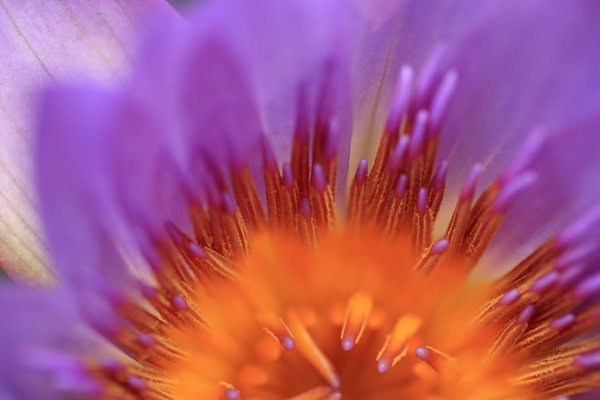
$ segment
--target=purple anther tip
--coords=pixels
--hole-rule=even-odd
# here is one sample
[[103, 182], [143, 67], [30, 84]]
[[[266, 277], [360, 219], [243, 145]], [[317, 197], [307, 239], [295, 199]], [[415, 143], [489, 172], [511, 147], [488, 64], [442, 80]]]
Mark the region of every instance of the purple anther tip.
[[141, 281], [137, 281], [138, 286], [143, 296], [149, 299], [151, 299], [155, 298], [157, 294], [157, 290], [153, 287], [152, 287]]
[[391, 367], [390, 362], [386, 359], [384, 360], [382, 360], [378, 361], [377, 366], [377, 368], [378, 372], [383, 373], [387, 372]]
[[597, 294], [600, 290], [600, 273], [596, 273], [586, 279], [577, 286], [574, 291], [574, 295], [579, 298], [584, 299], [592, 295]]
[[284, 349], [287, 350], [292, 350], [295, 346], [295, 342], [293, 338], [289, 336], [285, 336], [283, 339], [281, 344]]
[[310, 200], [306, 197], [302, 197], [299, 202], [298, 208], [298, 212], [306, 218], [310, 217], [312, 212], [312, 208]]
[[440, 165], [436, 171], [433, 177], [433, 186], [436, 191], [440, 190], [444, 185], [446, 181], [448, 170], [448, 168], [449, 164], [447, 160], [444, 160]]
[[403, 117], [406, 112], [409, 100], [409, 97], [412, 90], [413, 75], [413, 71], [411, 67], [407, 65], [403, 65], [401, 68], [398, 80], [395, 96], [391, 107], [386, 125], [386, 130], [388, 134], [395, 135], [398, 133]]
[[151, 335], [147, 333], [141, 333], [138, 337], [137, 339], [140, 344], [145, 347], [150, 347], [156, 344], [157, 344], [157, 340]]
[[395, 172], [399, 170], [402, 166], [403, 162], [404, 162], [409, 143], [409, 139], [410, 139], [408, 135], [401, 135], [401, 136], [390, 157], [388, 163], [388, 167], [391, 172]]
[[528, 136], [523, 146], [515, 158], [514, 162], [510, 164], [506, 171], [500, 178], [500, 183], [503, 184], [526, 170], [530, 167], [546, 140], [548, 135], [545, 129], [537, 126]]
[[537, 179], [537, 174], [532, 171], [528, 171], [519, 175], [506, 182], [498, 194], [493, 204], [492, 209], [493, 212], [505, 212], [516, 197], [518, 195], [526, 188], [532, 185]]
[[127, 378], [127, 384], [132, 388], [138, 391], [142, 391], [147, 389], [149, 387], [148, 386], [144, 379], [138, 376], [131, 376]]
[[329, 131], [325, 140], [325, 144], [323, 152], [326, 160], [330, 162], [334, 160], [338, 153], [338, 148], [340, 133], [340, 129], [338, 121], [336, 118], [332, 118], [329, 123]]
[[440, 255], [444, 253], [448, 247], [449, 243], [448, 239], [444, 238], [440, 240], [439, 240], [435, 243], [432, 246], [430, 250], [430, 254], [435, 255]]
[[320, 194], [324, 193], [327, 187], [327, 181], [324, 174], [323, 169], [321, 165], [317, 163], [313, 166], [311, 180], [312, 185], [315, 190]]
[[118, 361], [116, 359], [107, 357], [108, 358], [103, 358], [100, 362], [101, 367], [106, 370], [115, 373], [120, 373], [126, 371], [125, 366]]
[[366, 159], [361, 159], [358, 164], [355, 176], [355, 180], [358, 184], [362, 184], [365, 180], [367, 176], [368, 172], [368, 160]]
[[227, 193], [223, 193], [222, 196], [222, 203], [223, 211], [228, 214], [231, 215], [235, 215], [236, 213], [236, 206], [235, 202], [231, 196]]
[[498, 302], [497, 305], [500, 306], [508, 306], [514, 303], [520, 296], [520, 292], [518, 288], [514, 288], [506, 293]]
[[142, 243], [144, 244], [140, 244], [140, 248], [143, 255], [146, 261], [152, 270], [157, 271], [161, 269], [162, 265], [161, 259], [159, 255], [156, 250], [150, 245], [146, 243]]
[[425, 347], [420, 347], [416, 349], [415, 352], [416, 357], [422, 360], [426, 359], [429, 354], [430, 350]]
[[263, 166], [267, 169], [273, 172], [277, 170], [278, 164], [270, 144], [266, 138], [264, 138], [261, 143], [261, 147], [263, 162]]
[[575, 362], [575, 364], [583, 368], [588, 369], [595, 369], [599, 367], [600, 367], [600, 353], [589, 353], [591, 354], [586, 354], [579, 357]]
[[408, 179], [406, 175], [402, 174], [398, 179], [394, 188], [394, 194], [397, 200], [400, 200], [405, 194], [407, 190], [407, 183]]
[[542, 294], [553, 286], [557, 283], [559, 279], [559, 274], [555, 271], [553, 271], [544, 275], [536, 280], [530, 288], [530, 291], [541, 295]]
[[554, 268], [558, 271], [562, 271], [571, 266], [582, 262], [596, 251], [598, 247], [597, 243], [589, 242], [590, 243], [585, 243], [575, 248], [564, 253], [557, 258]]
[[227, 399], [234, 400], [240, 398], [240, 393], [238, 390], [234, 389], [227, 389], [225, 393], [226, 400]]
[[188, 308], [188, 306], [187, 302], [183, 297], [179, 295], [175, 295], [172, 299], [172, 304], [174, 308], [178, 311], [182, 311]]
[[532, 317], [535, 311], [535, 306], [531, 304], [521, 311], [517, 318], [517, 324], [521, 324], [528, 323]]
[[458, 72], [454, 70], [449, 70], [444, 76], [434, 96], [431, 107], [430, 130], [431, 134], [433, 135], [440, 131], [441, 123], [445, 115], [457, 85], [458, 79]]
[[206, 258], [208, 255], [205, 249], [201, 246], [195, 242], [189, 242], [187, 246], [190, 253], [194, 256], [198, 258]]
[[447, 46], [441, 42], [436, 44], [436, 45], [421, 71], [415, 92], [415, 100], [414, 107], [419, 108], [424, 106], [426, 102], [429, 102], [436, 78], [438, 75], [439, 67], [442, 59], [446, 51]]
[[460, 199], [463, 201], [469, 201], [473, 198], [475, 191], [477, 182], [480, 176], [483, 169], [483, 164], [479, 163], [474, 164], [466, 178], [461, 189]]
[[350, 338], [344, 338], [341, 342], [342, 348], [346, 351], [348, 351], [355, 347], [355, 341]]
[[549, 327], [552, 329], [557, 330], [561, 330], [571, 325], [576, 319], [575, 315], [571, 313], [569, 313], [555, 319], [550, 323]]
[[427, 210], [428, 206], [428, 195], [427, 190], [425, 187], [421, 187], [418, 193], [417, 204], [417, 210], [420, 215], [423, 216]]
[[408, 154], [410, 162], [414, 161], [421, 153], [423, 151], [426, 135], [427, 122], [429, 118], [429, 113], [425, 110], [419, 110], [417, 114], [415, 123], [412, 131], [410, 137], [410, 142]]
[[282, 167], [282, 182], [283, 186], [290, 190], [293, 188], [294, 182], [294, 178], [290, 163], [284, 163]]
[[580, 264], [576, 264], [563, 271], [558, 283], [558, 287], [560, 290], [564, 290], [572, 286], [582, 276], [585, 271], [585, 267]]
[[578, 219], [557, 236], [556, 241], [556, 246], [559, 248], [563, 248], [573, 244], [581, 240], [587, 234], [591, 227], [597, 224], [598, 220], [600, 220], [600, 204], [588, 212], [582, 217]]

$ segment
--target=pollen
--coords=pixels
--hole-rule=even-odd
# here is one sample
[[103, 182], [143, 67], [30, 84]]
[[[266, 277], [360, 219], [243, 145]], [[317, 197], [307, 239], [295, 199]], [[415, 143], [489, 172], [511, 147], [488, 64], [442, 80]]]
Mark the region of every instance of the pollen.
[[415, 83], [412, 69], [405, 65], [399, 73], [397, 90], [373, 161], [360, 160], [344, 203], [338, 199], [338, 128], [333, 115], [318, 111], [314, 125], [299, 111], [289, 161], [279, 165], [266, 139], [262, 144], [262, 169], [258, 175], [249, 165], [213, 167], [205, 201], [189, 201], [189, 214], [194, 233], [186, 233], [168, 222], [163, 235], [145, 252], [154, 280], [139, 280], [142, 301], [124, 301], [118, 309], [124, 320], [105, 334], [137, 362], [124, 360], [90, 361], [86, 369], [103, 387], [100, 398], [137, 399], [233, 399], [256, 400], [413, 399], [432, 400], [555, 399], [600, 388], [600, 340], [596, 332], [599, 307], [589, 300], [600, 287], [600, 276], [587, 277], [579, 262], [590, 245], [583, 240], [586, 221], [578, 221], [548, 241], [499, 278], [477, 279], [473, 273], [498, 229], [514, 197], [536, 179], [528, 164], [543, 138], [535, 134], [510, 168], [476, 195], [482, 165], [474, 164], [461, 187], [446, 227], [438, 228], [449, 163], [436, 157], [443, 117], [458, 81], [455, 71], [424, 75]]

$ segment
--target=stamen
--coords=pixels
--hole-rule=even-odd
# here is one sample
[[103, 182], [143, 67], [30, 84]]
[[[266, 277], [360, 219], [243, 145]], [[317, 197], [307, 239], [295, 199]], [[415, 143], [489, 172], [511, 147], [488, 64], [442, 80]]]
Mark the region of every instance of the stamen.
[[566, 328], [574, 323], [576, 319], [575, 315], [571, 313], [570, 313], [557, 318], [550, 323], [549, 327], [552, 329], [560, 331]]
[[598, 243], [592, 242], [594, 243], [584, 243], [574, 248], [567, 251], [560, 256], [556, 259], [556, 263], [554, 268], [559, 271], [562, 271], [573, 265], [578, 264], [582, 262], [589, 257], [596, 251], [598, 247]]
[[265, 312], [257, 315], [257, 319], [261, 325], [263, 325], [266, 331], [273, 336], [282, 347], [286, 350], [290, 350], [294, 348], [295, 343], [292, 335], [284, 321], [273, 312]]
[[328, 386], [319, 386], [315, 388], [286, 400], [337, 400], [341, 399], [341, 394], [336, 390]]
[[344, 320], [341, 336], [343, 350], [350, 351], [359, 341], [363, 333], [368, 321], [369, 315], [371, 311], [373, 303], [371, 297], [362, 292], [357, 292], [349, 299]]
[[240, 398], [240, 393], [234, 386], [230, 384], [225, 382], [220, 382], [219, 400], [236, 400]]
[[437, 43], [426, 63], [422, 69], [416, 86], [413, 105], [413, 110], [421, 109], [426, 107], [426, 101], [430, 98], [436, 82], [436, 76], [438, 75], [441, 62], [446, 52], [447, 47], [446, 43]]
[[408, 162], [413, 163], [419, 155], [421, 155], [423, 150], [426, 133], [426, 129], [429, 116], [428, 112], [425, 110], [420, 110], [417, 114], [413, 128], [410, 137], [410, 143], [408, 153]]
[[583, 299], [588, 298], [589, 296], [597, 294], [600, 290], [600, 273], [597, 273], [586, 279], [577, 286], [574, 291], [574, 296], [578, 298]]
[[415, 267], [415, 272], [421, 272], [427, 275], [431, 274], [434, 270], [438, 264], [449, 245], [449, 241], [445, 238], [438, 241], [431, 245], [429, 249], [425, 251], [420, 260]]
[[435, 135], [439, 133], [443, 119], [449, 106], [451, 98], [452, 98], [456, 89], [458, 78], [458, 72], [452, 69], [445, 74], [439, 87], [433, 98], [431, 106], [431, 114], [429, 122], [429, 129], [430, 135]]
[[443, 369], [446, 363], [452, 360], [451, 357], [428, 346], [423, 347], [418, 347], [415, 351], [417, 358], [425, 363], [432, 369], [437, 372], [442, 372]]
[[288, 314], [288, 319], [291, 330], [294, 334], [297, 349], [305, 358], [321, 375], [333, 388], [340, 388], [340, 378], [335, 368], [331, 362], [323, 353], [315, 342], [306, 328], [299, 315], [294, 311], [290, 311]]
[[391, 333], [386, 337], [386, 341], [377, 357], [377, 368], [380, 373], [386, 372], [404, 357], [407, 353], [408, 346], [409, 342], [413, 337], [421, 326], [423, 321], [419, 317], [412, 315], [403, 315], [396, 323]]
[[521, 174], [529, 168], [547, 140], [547, 132], [540, 128], [536, 128], [528, 136], [520, 151], [515, 158], [515, 159], [501, 176], [499, 180], [500, 185], [503, 185], [517, 176]]
[[504, 213], [513, 201], [516, 196], [526, 188], [532, 185], [537, 179], [537, 175], [532, 172], [525, 172], [509, 180], [500, 190], [492, 206], [492, 212]]
[[388, 115], [388, 120], [386, 126], [386, 131], [390, 134], [394, 135], [398, 133], [405, 113], [407, 108], [412, 87], [413, 75], [413, 71], [411, 67], [407, 65], [402, 65], [398, 79], [395, 97], [390, 111]]

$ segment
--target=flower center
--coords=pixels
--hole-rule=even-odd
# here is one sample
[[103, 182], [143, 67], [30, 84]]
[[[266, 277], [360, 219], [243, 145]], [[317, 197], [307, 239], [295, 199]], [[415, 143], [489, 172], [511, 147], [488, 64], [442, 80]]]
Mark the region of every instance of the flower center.
[[[313, 128], [299, 111], [289, 164], [278, 165], [265, 139], [262, 148], [262, 179], [259, 186], [256, 172], [246, 165], [213, 165], [207, 170], [206, 202], [190, 199], [189, 210], [193, 238], [167, 222], [164, 236], [141, 246], [155, 282], [139, 281], [143, 300], [117, 297], [114, 305], [123, 319], [95, 327], [139, 363], [116, 360], [91, 361], [87, 371], [107, 388], [101, 398], [184, 399], [462, 399], [552, 399], [597, 388], [600, 340], [593, 332], [600, 310], [588, 299], [600, 289], [600, 277], [588, 278], [577, 263], [590, 252], [584, 239], [587, 225], [576, 224], [545, 244], [501, 278], [485, 283], [470, 280], [471, 272], [492, 240], [513, 197], [536, 178], [527, 168], [540, 142], [536, 136], [512, 165], [475, 199], [476, 184], [482, 168], [477, 163], [464, 181], [445, 235], [434, 241], [433, 226], [444, 198], [447, 162], [435, 163], [441, 122], [456, 83], [456, 73], [428, 74], [412, 90], [412, 69], [402, 67], [397, 90], [372, 167], [362, 159], [351, 183], [345, 218], [339, 218], [336, 198], [339, 133], [333, 116], [319, 111]], [[264, 197], [256, 189], [264, 183]]]
[[253, 250], [240, 266], [241, 277], [198, 291], [197, 303], [209, 328], [200, 331], [189, 329], [177, 334], [177, 341], [190, 357], [170, 372], [180, 381], [177, 399], [213, 398], [284, 399], [360, 399], [425, 398], [436, 395], [446, 398], [463, 394], [459, 398], [514, 398], [515, 389], [508, 383], [510, 368], [492, 362], [493, 332], [478, 328], [473, 322], [490, 289], [483, 286], [466, 286], [460, 266], [444, 266], [445, 273], [427, 278], [414, 270], [418, 263], [410, 238], [401, 237], [390, 240], [378, 234], [342, 229], [320, 237], [318, 249], [309, 250], [298, 238], [288, 234], [267, 232], [252, 240]]

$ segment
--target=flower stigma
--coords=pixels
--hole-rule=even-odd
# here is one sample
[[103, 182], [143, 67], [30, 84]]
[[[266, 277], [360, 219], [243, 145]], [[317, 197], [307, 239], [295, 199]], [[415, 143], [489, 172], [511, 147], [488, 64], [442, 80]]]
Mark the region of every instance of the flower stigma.
[[279, 165], [266, 138], [262, 144], [262, 177], [258, 178], [247, 165], [212, 165], [207, 168], [214, 184], [208, 186], [205, 202], [190, 200], [188, 211], [194, 235], [185, 233], [172, 223], [165, 224], [165, 234], [143, 252], [155, 278], [153, 284], [139, 280], [143, 301], [126, 300], [117, 308], [124, 321], [104, 327], [103, 334], [139, 362], [133, 363], [117, 359], [85, 362], [84, 370], [95, 384], [66, 387], [84, 398], [297, 400], [322, 399], [554, 399], [599, 388], [600, 342], [594, 331], [600, 308], [587, 301], [600, 286], [600, 278], [583, 280], [578, 263], [588, 244], [583, 239], [587, 222], [577, 221], [541, 246], [502, 277], [483, 282], [471, 279], [473, 270], [491, 242], [515, 196], [537, 179], [529, 164], [544, 139], [542, 134], [534, 134], [511, 166], [476, 197], [476, 186], [483, 167], [476, 163], [464, 181], [444, 235], [434, 238], [434, 227], [445, 193], [448, 162], [436, 159], [443, 118], [459, 79], [455, 71], [423, 74], [417, 83], [411, 66], [400, 70], [396, 91], [374, 160], [361, 159], [351, 183], [344, 215], [336, 198], [338, 175], [338, 128], [334, 115], [326, 115], [311, 126], [302, 112], [298, 112], [289, 162]]

